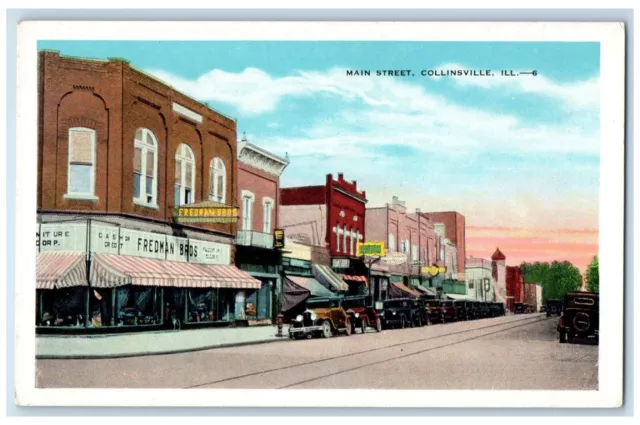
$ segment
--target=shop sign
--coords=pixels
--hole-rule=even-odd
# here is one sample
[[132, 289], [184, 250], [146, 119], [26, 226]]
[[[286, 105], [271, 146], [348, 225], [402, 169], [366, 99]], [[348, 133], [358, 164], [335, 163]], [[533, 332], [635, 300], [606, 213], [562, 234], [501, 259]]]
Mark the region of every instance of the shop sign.
[[386, 254], [385, 246], [384, 242], [366, 242], [362, 243], [358, 243], [357, 256], [375, 256], [384, 257]]
[[332, 268], [344, 269], [348, 269], [350, 266], [350, 260], [348, 259], [332, 259]]
[[274, 232], [274, 248], [279, 249], [281, 249], [285, 247], [285, 233], [284, 229], [275, 229]]
[[73, 251], [77, 252], [86, 251], [86, 245], [87, 223], [70, 223], [51, 223], [39, 224], [36, 234], [36, 245], [38, 252], [59, 251]]
[[182, 206], [175, 208], [174, 216], [177, 222], [182, 223], [235, 223], [238, 219], [238, 208], [229, 206], [211, 201]]
[[429, 274], [432, 276], [436, 276], [440, 274], [446, 273], [448, 267], [444, 266], [426, 266], [421, 268], [421, 273], [425, 274]]
[[291, 239], [289, 239], [286, 244], [287, 244], [287, 248], [285, 252], [283, 252], [283, 257], [296, 259], [310, 261], [312, 260], [311, 248], [309, 245], [305, 245], [295, 242]]

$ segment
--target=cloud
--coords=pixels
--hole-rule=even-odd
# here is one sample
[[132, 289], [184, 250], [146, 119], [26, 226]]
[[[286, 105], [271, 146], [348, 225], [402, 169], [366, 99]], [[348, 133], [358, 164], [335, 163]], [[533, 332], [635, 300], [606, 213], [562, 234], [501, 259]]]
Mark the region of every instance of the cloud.
[[[513, 77], [501, 77], [498, 71], [494, 71], [494, 77], [474, 77], [470, 75], [433, 77], [438, 80], [450, 79], [460, 86], [473, 86], [488, 89], [505, 89], [514, 92], [539, 95], [554, 99], [564, 104], [569, 108], [582, 110], [589, 109], [598, 109], [600, 104], [600, 91], [599, 77], [594, 77], [583, 81], [561, 84], [553, 81], [543, 75], [532, 75]], [[440, 71], [453, 70], [469, 70], [474, 68], [453, 63], [446, 63], [435, 68]], [[522, 69], [514, 72], [531, 71]]]

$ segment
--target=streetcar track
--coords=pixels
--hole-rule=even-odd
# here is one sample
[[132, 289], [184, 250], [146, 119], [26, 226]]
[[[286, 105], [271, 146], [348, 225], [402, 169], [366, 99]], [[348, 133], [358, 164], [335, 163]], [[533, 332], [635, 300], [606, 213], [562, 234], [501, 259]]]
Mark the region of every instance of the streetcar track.
[[[509, 328], [507, 330], [549, 319], [544, 317], [537, 317], [533, 318], [530, 317], [503, 323], [496, 324], [439, 335], [407, 341], [376, 348], [320, 359], [316, 359], [301, 363], [274, 368], [231, 377], [199, 384], [184, 387], [184, 389], [192, 389], [225, 382], [237, 380], [245, 378], [304, 366], [360, 355], [411, 344], [472, 332], [526, 321], [530, 321], [528, 323]], [[469, 340], [475, 339], [471, 337]], [[354, 368], [357, 369], [364, 366]]]
[[377, 361], [353, 367], [321, 376], [308, 379], [280, 387], [276, 389], [284, 389], [334, 376], [356, 370], [363, 369], [363, 368], [410, 357], [416, 355], [456, 345], [488, 336], [526, 326], [545, 320], [547, 319], [543, 318], [504, 329], [476, 336], [459, 341], [441, 345], [436, 347], [432, 347], [422, 350]]

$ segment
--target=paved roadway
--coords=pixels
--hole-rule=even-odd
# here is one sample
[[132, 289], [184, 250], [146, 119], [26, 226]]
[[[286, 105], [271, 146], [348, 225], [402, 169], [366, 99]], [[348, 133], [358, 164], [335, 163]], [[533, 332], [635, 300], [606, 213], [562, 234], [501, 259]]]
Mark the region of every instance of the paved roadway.
[[546, 319], [544, 315], [530, 314], [381, 332], [370, 331], [365, 335], [337, 336], [332, 338], [281, 342], [168, 355], [98, 360], [37, 360], [37, 383], [38, 387], [79, 388], [83, 387], [106, 388], [252, 388], [276, 389], [283, 388], [346, 389], [359, 388], [382, 389], [559, 389], [588, 390], [597, 389], [597, 371], [598, 347], [594, 345], [559, 344], [556, 330], [557, 318]]

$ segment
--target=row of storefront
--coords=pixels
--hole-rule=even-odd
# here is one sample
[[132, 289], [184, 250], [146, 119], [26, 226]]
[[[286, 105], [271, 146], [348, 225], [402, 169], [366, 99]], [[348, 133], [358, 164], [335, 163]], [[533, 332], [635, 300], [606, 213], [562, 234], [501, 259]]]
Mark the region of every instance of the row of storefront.
[[130, 229], [104, 222], [82, 220], [70, 222], [40, 224], [37, 235], [36, 324], [38, 328], [55, 328], [106, 329], [139, 327], [150, 328], [204, 325], [226, 325], [240, 322], [246, 324], [271, 322], [273, 285], [278, 285], [273, 273], [255, 277], [231, 263], [231, 245], [227, 244]]

